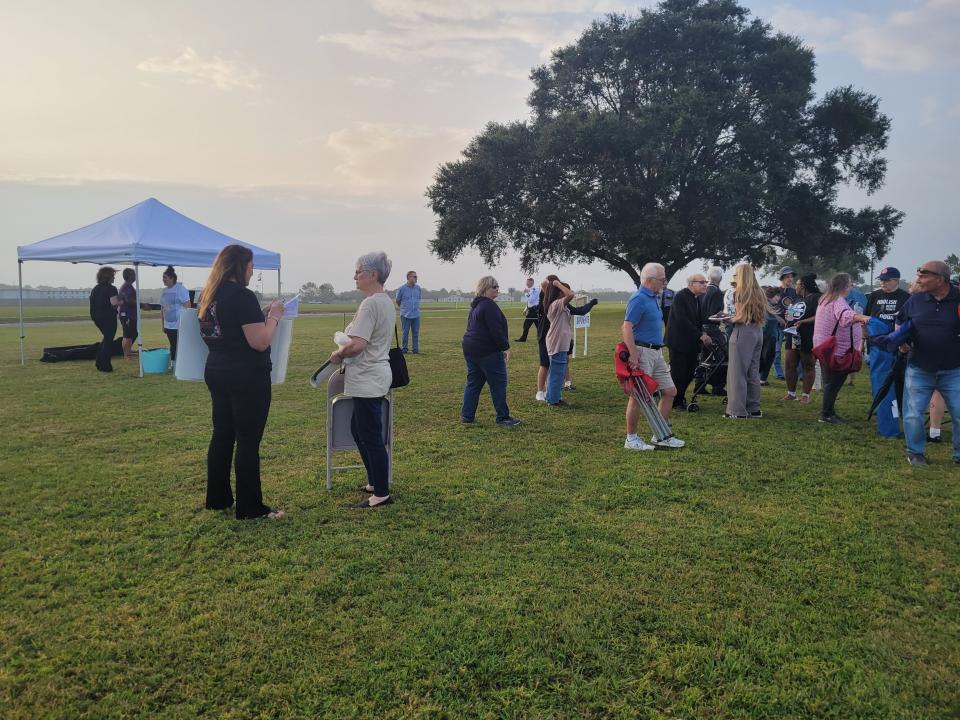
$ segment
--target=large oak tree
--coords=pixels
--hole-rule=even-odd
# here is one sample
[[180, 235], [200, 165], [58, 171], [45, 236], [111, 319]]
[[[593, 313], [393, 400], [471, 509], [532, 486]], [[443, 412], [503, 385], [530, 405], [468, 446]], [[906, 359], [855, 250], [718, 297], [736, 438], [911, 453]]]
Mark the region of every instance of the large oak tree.
[[850, 182], [872, 193], [882, 185], [887, 167], [883, 156], [891, 124], [873, 96], [848, 86], [832, 90], [816, 100], [813, 91], [815, 60], [799, 38], [777, 33], [732, 0], [668, 0], [634, 18], [614, 14], [592, 24], [574, 44], [555, 51], [549, 64], [532, 71], [531, 119], [507, 124], [490, 123], [464, 150], [463, 159], [441, 166], [427, 194], [438, 221], [431, 251], [448, 262], [473, 246], [490, 265], [510, 247], [518, 252], [526, 272], [543, 262], [603, 262], [627, 273], [639, 284], [639, 268], [647, 261], [662, 262], [670, 275], [698, 258], [728, 265], [746, 258], [760, 265], [782, 250], [801, 258], [883, 256], [904, 214], [891, 207], [852, 209], [837, 205], [837, 188]]

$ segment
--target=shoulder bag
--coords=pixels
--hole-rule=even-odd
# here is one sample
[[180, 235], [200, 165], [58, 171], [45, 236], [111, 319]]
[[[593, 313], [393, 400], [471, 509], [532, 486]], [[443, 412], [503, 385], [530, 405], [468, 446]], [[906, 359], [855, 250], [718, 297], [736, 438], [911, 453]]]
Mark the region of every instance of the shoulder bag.
[[834, 329], [830, 336], [814, 347], [812, 353], [820, 362], [822, 366], [831, 372], [848, 374], [858, 372], [862, 366], [862, 352], [858, 349], [853, 347], [853, 329], [851, 325], [850, 329], [851, 341], [849, 350], [842, 355], [836, 355], [836, 333], [839, 327], [840, 322], [838, 318]]
[[409, 375], [405, 358], [399, 343], [399, 337], [396, 325], [395, 326], [395, 337], [396, 345], [388, 351], [388, 359], [392, 375], [391, 389], [396, 388], [403, 387], [409, 384]]

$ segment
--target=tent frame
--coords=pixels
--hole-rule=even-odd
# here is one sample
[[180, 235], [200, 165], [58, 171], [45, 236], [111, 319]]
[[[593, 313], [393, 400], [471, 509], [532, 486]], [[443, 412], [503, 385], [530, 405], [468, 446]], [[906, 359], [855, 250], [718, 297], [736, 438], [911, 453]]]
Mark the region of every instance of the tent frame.
[[[143, 352], [141, 315], [140, 272], [140, 266], [145, 265], [149, 267], [160, 267], [160, 265], [141, 263], [134, 260], [133, 265], [136, 277], [135, 287], [136, 291], [137, 323], [137, 337], [139, 372], [139, 377], [143, 377], [142, 350]], [[23, 284], [22, 269], [24, 260], [18, 258], [18, 296], [19, 318], [19, 343], [21, 366], [26, 366], [23, 302]], [[277, 270], [278, 296], [280, 296], [282, 287], [281, 282], [280, 268], [278, 265]]]

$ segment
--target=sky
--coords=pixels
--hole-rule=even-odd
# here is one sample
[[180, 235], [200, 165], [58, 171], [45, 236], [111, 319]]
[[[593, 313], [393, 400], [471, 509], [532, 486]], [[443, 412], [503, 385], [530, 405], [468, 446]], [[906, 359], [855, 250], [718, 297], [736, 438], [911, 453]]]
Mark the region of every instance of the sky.
[[[402, 283], [407, 269], [417, 269], [422, 286], [471, 289], [479, 277], [491, 272], [472, 251], [453, 263], [442, 263], [428, 252], [435, 221], [423, 194], [439, 165], [453, 160], [486, 123], [528, 118], [529, 70], [549, 60], [551, 50], [574, 41], [592, 20], [613, 11], [633, 13], [654, 3], [613, 0], [314, 0], [167, 2], [100, 0], [95, 3], [0, 0], [0, 257], [0, 283], [17, 283], [16, 247], [86, 225], [152, 196], [214, 229], [282, 253], [285, 290], [309, 281], [351, 290], [354, 260], [366, 251], [385, 250], [395, 262], [388, 288]], [[880, 261], [908, 271], [926, 260], [960, 251], [953, 215], [960, 162], [960, 42], [960, 0], [799, 0], [780, 2], [740, 0], [755, 15], [812, 46], [817, 58], [817, 93], [848, 84], [876, 95], [892, 121], [886, 186], [872, 196], [845, 188], [840, 201], [853, 206], [891, 204], [907, 213], [888, 256]], [[91, 286], [95, 266], [57, 263], [24, 263], [24, 284]], [[542, 266], [540, 273], [555, 271], [579, 288], [633, 289], [628, 275], [598, 265]], [[524, 277], [513, 254], [491, 270], [504, 286], [520, 287]], [[181, 269], [180, 276], [188, 286], [202, 285], [207, 269]], [[143, 286], [160, 286], [160, 270], [144, 269]], [[275, 287], [275, 274], [264, 272], [264, 286]]]

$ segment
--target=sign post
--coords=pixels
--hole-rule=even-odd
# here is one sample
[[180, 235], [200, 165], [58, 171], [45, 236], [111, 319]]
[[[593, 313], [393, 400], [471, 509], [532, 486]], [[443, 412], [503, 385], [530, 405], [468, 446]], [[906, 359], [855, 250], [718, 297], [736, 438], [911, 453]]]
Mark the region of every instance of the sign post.
[[[591, 322], [590, 313], [583, 315], [576, 315], [572, 316], [573, 326], [573, 357], [577, 358], [577, 329], [583, 329], [583, 350], [581, 355], [585, 357], [588, 351], [588, 343], [589, 329]], [[587, 295], [578, 295], [574, 298], [574, 302], [578, 306], [582, 305], [587, 299]]]

